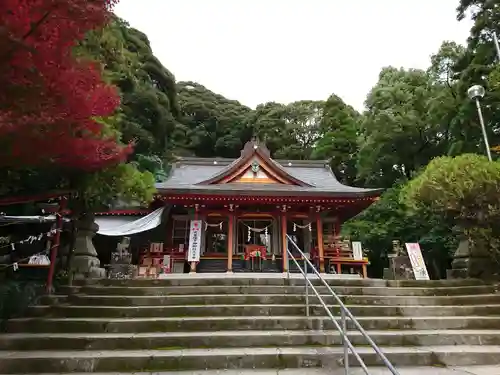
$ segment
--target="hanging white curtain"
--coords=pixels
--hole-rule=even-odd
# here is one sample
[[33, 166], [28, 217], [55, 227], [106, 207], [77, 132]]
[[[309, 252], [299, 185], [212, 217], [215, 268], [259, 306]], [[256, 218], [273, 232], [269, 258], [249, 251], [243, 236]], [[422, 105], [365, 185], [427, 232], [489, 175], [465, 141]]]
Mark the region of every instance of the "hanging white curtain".
[[150, 230], [157, 227], [161, 224], [162, 214], [165, 207], [162, 207], [145, 216], [135, 220], [131, 221], [132, 218], [123, 216], [119, 217], [99, 217], [95, 218], [95, 221], [99, 226], [98, 234], [108, 236], [125, 236]]

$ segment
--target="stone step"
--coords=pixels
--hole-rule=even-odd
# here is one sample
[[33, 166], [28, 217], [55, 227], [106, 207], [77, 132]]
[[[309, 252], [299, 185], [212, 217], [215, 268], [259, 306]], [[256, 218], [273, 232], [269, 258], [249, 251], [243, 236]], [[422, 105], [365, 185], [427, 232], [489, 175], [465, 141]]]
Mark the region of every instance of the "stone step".
[[[175, 371], [145, 372], [123, 373], [110, 372], [102, 373], [92, 373], [95, 375], [345, 375], [344, 369], [319, 368], [303, 368], [299, 369], [243, 369], [234, 370], [226, 369], [222, 371], [218, 370]], [[491, 366], [456, 366], [442, 367], [438, 366], [416, 367], [401, 367], [397, 368], [400, 375], [500, 375], [500, 366], [493, 365]], [[370, 375], [392, 375], [388, 369], [381, 367], [373, 367], [368, 367]], [[348, 375], [366, 375], [366, 373], [360, 368], [351, 368]], [[43, 373], [39, 375], [87, 375], [88, 373], [72, 373], [53, 374]]]
[[48, 295], [44, 295], [40, 296], [37, 300], [37, 303], [42, 304], [50, 305], [57, 304], [63, 304], [68, 302], [68, 295], [64, 294], [52, 294]]
[[[296, 304], [305, 302], [305, 294], [259, 294], [237, 294], [215, 295], [181, 295], [159, 296], [144, 296], [98, 295], [75, 294], [68, 297], [68, 302], [75, 305], [117, 306], [178, 305], [234, 304]], [[339, 296], [344, 303], [352, 305], [411, 305], [463, 305], [486, 304], [500, 304], [500, 294], [489, 294], [483, 295], [439, 296], [371, 296], [341, 295]], [[323, 300], [328, 303], [335, 303], [335, 298], [330, 295], [322, 295]], [[309, 300], [313, 303], [318, 300], [315, 295], [311, 295]]]
[[[176, 317], [134, 318], [26, 318], [11, 319], [6, 323], [6, 333], [20, 333], [24, 332], [39, 333], [120, 333], [134, 332], [138, 333], [149, 332], [181, 332], [243, 330], [330, 330], [337, 329], [329, 317], [279, 316], [253, 316], [241, 317], [228, 316], [224, 317], [190, 317], [180, 318]], [[371, 317], [359, 317], [358, 320], [362, 327], [368, 330], [393, 330], [416, 329], [420, 330], [471, 329], [500, 329], [500, 316], [435, 317], [431, 316], [407, 317], [369, 316]]]
[[[304, 285], [296, 286], [285, 286], [279, 287], [268, 285], [221, 286], [203, 286], [181, 286], [173, 287], [165, 286], [142, 287], [106, 286], [64, 287], [60, 288], [60, 292], [64, 294], [70, 294], [81, 293], [91, 295], [105, 295], [154, 296], [177, 295], [197, 295], [210, 294], [214, 295], [229, 294], [303, 294], [305, 289]], [[334, 286], [333, 289], [337, 294], [352, 295], [401, 296], [445, 296], [468, 295], [490, 294], [496, 292], [496, 287], [492, 285], [480, 285], [478, 286], [466, 286], [429, 288], [423, 287], [418, 288], [412, 287], [371, 287], [349, 286]], [[328, 294], [329, 292], [325, 286], [316, 286], [317, 289], [320, 294]]]
[[[192, 332], [118, 333], [83, 334], [79, 333], [69, 334], [0, 334], [0, 350], [21, 351], [54, 350], [167, 350], [186, 348], [228, 348], [241, 347], [338, 346], [342, 343], [339, 331], [244, 331]], [[367, 331], [371, 338], [380, 346], [428, 346], [451, 345], [500, 345], [500, 330], [403, 330], [399, 331]], [[349, 337], [353, 345], [364, 346], [369, 345], [359, 331], [350, 331]]]
[[[174, 370], [243, 369], [294, 368], [340, 368], [343, 355], [343, 347], [299, 348], [238, 348], [120, 351], [0, 351], [0, 367], [2, 372], [6, 374], [22, 373], [39, 374], [41, 369], [47, 372], [79, 372], [144, 371], [148, 372]], [[464, 366], [480, 363], [484, 365], [500, 365], [500, 346], [460, 346], [404, 347], [383, 347], [383, 351], [391, 362], [396, 366]], [[366, 364], [371, 366], [380, 364], [380, 360], [371, 348], [361, 347], [356, 349]], [[350, 364], [355, 365], [352, 354]]]
[[[164, 279], [121, 279], [85, 280], [75, 282], [76, 285], [119, 286], [134, 287], [175, 286], [229, 286], [262, 285], [282, 286], [289, 285], [304, 285], [304, 278], [300, 275], [295, 275], [292, 279], [287, 279], [285, 274], [257, 274], [255, 273], [250, 276], [243, 274], [235, 274], [231, 275], [225, 274], [200, 274], [172, 275], [172, 278]], [[470, 286], [493, 285], [482, 280], [472, 279], [440, 280], [397, 280], [336, 278], [336, 275], [324, 275], [329, 285], [336, 286], [381, 287], [419, 287], [423, 288], [442, 287]], [[322, 285], [320, 281], [312, 276], [310, 278], [315, 285]]]
[[[306, 304], [295, 304], [247, 305], [202, 305], [130, 306], [98, 306], [68, 305], [46, 306], [42, 305], [32, 306], [28, 311], [29, 316], [36, 317], [63, 317], [74, 318], [97, 317], [122, 318], [129, 317], [133, 318], [170, 317], [250, 316], [284, 316], [288, 315], [297, 316], [306, 316]], [[368, 316], [392, 316], [397, 317], [404, 316], [408, 317], [417, 316], [456, 316], [479, 315], [483, 316], [490, 315], [500, 315], [500, 305], [485, 305], [409, 306], [346, 305], [355, 317]], [[325, 316], [325, 310], [321, 304], [310, 304], [308, 313], [313, 316]], [[330, 311], [335, 315], [340, 315], [340, 307], [336, 305], [329, 305]]]

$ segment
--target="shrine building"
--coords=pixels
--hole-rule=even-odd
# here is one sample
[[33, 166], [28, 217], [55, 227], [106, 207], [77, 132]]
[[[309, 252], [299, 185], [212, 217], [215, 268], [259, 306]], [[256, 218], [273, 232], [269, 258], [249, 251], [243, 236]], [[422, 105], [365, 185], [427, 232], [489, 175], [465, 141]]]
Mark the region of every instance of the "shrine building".
[[[157, 192], [152, 207], [164, 207], [162, 226], [163, 239], [153, 251], [159, 256], [168, 255], [172, 263], [168, 268], [181, 273], [176, 265], [189, 263], [184, 272], [236, 272], [248, 271], [286, 272], [289, 265], [286, 254], [287, 233], [322, 273], [326, 271], [345, 272], [343, 267], [363, 269], [359, 273], [366, 277], [366, 266], [369, 260], [361, 256], [354, 256], [348, 243], [342, 242], [339, 236], [342, 223], [359, 213], [378, 199], [382, 189], [366, 189], [343, 185], [336, 179], [327, 161], [273, 160], [265, 145], [256, 141], [250, 141], [245, 146], [238, 159], [198, 158], [181, 158], [174, 164], [167, 180], [156, 184]], [[292, 252], [297, 253], [294, 247], [290, 246]]]

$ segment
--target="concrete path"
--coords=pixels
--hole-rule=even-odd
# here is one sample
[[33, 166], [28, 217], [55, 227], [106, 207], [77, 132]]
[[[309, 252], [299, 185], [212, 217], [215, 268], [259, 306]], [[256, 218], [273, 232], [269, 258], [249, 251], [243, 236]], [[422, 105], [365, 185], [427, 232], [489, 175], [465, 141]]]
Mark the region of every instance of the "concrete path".
[[[344, 370], [318, 369], [307, 369], [274, 370], [228, 370], [196, 371], [164, 372], [128, 373], [94, 373], [94, 375], [345, 375]], [[447, 368], [431, 367], [410, 367], [398, 369], [400, 375], [500, 375], [500, 366], [470, 366], [468, 367], [451, 367]], [[391, 374], [387, 369], [374, 368], [370, 368], [370, 375], [389, 375]], [[348, 375], [365, 375], [364, 371], [360, 369], [351, 369]], [[87, 375], [90, 373], [50, 374], [42, 374], [41, 375]]]

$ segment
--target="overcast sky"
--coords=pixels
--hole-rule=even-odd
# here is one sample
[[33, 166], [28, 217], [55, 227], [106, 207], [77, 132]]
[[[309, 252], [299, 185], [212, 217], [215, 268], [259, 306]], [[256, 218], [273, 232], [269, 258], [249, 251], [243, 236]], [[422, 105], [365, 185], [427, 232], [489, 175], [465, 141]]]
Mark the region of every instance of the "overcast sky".
[[426, 68], [429, 64], [429, 56], [437, 51], [443, 39], [465, 43], [471, 24], [467, 21], [457, 22], [455, 9], [459, 0], [121, 0], [115, 12], [149, 37], [154, 53], [179, 81], [189, 80], [198, 82], [213, 91], [252, 107], [267, 101], [286, 103], [302, 99], [324, 100], [332, 93], [339, 95], [346, 102], [361, 111], [367, 93], [376, 82], [381, 68], [390, 65], [409, 68]]

